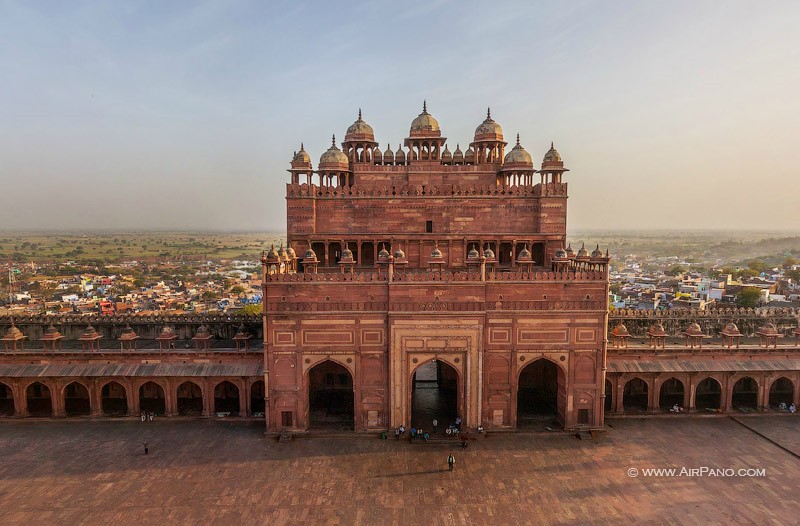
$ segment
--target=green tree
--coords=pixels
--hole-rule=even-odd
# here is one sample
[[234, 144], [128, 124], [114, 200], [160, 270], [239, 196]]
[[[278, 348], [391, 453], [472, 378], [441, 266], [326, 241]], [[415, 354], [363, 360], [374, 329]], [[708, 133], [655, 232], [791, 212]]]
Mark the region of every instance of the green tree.
[[759, 289], [754, 287], [746, 287], [741, 290], [737, 296], [737, 304], [742, 307], [753, 307], [757, 306], [760, 300], [761, 294]]
[[248, 304], [239, 309], [235, 310], [235, 314], [244, 315], [256, 315], [261, 314], [262, 310], [262, 306], [259, 304]]
[[245, 290], [242, 286], [238, 285], [235, 285], [230, 289], [230, 293], [233, 294], [237, 295], [242, 294], [246, 291]]
[[747, 263], [748, 268], [757, 272], [758, 273], [764, 272], [768, 268], [767, 264], [763, 261], [759, 260], [753, 260]]
[[791, 267], [798, 264], [798, 260], [792, 257], [787, 257], [784, 261], [782, 265], [784, 269], [792, 268]]

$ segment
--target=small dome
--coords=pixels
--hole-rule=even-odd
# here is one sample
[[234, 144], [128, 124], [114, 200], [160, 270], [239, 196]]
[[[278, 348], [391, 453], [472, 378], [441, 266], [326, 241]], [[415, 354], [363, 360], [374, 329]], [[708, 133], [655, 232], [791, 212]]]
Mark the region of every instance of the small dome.
[[464, 162], [464, 157], [463, 153], [460, 149], [459, 145], [457, 143], [457, 146], [453, 154], [453, 162], [459, 164]]
[[386, 164], [393, 164], [394, 162], [394, 153], [391, 149], [391, 145], [387, 145], [387, 149], [384, 151], [383, 156], [383, 163]]
[[475, 153], [474, 151], [471, 147], [467, 149], [465, 156], [465, 162], [468, 163], [474, 163], [475, 161]]
[[503, 141], [503, 134], [501, 126], [498, 124], [491, 118], [490, 109], [488, 109], [486, 119], [475, 129], [474, 142], [487, 141]]
[[332, 146], [325, 152], [321, 155], [319, 163], [319, 170], [331, 169], [345, 171], [349, 170], [349, 161], [346, 155], [335, 145], [335, 136], [332, 137]]
[[567, 253], [563, 248], [559, 248], [556, 252], [555, 254], [555, 258], [558, 259], [566, 259], [567, 257]]
[[703, 336], [703, 332], [700, 326], [697, 322], [693, 322], [687, 329], [684, 333], [691, 336]]
[[523, 165], [527, 168], [533, 169], [533, 162], [530, 155], [520, 144], [519, 134], [517, 134], [517, 141], [515, 147], [504, 157], [504, 164], [509, 165]]
[[302, 142], [300, 151], [296, 152], [292, 160], [292, 166], [311, 166], [311, 159], [309, 154], [304, 149], [304, 145]]
[[735, 323], [731, 322], [725, 326], [724, 331], [724, 332], [731, 333], [738, 333], [740, 332], [738, 327]]
[[282, 261], [288, 261], [289, 259], [288, 254], [286, 250], [283, 245], [282, 243], [278, 252], [279, 259]]
[[44, 334], [48, 336], [54, 336], [58, 334], [59, 334], [59, 332], [54, 325], [51, 324], [46, 330]]
[[575, 253], [571, 246], [571, 244], [569, 244], [566, 250], [567, 257], [572, 258], [576, 257], [575, 256]]
[[554, 144], [551, 142], [551, 147], [545, 155], [543, 161], [546, 162], [562, 162], [562, 159], [558, 151], [554, 148]]
[[175, 334], [174, 330], [170, 327], [168, 326], [164, 326], [160, 332], [160, 336], [165, 337], [169, 337], [174, 335]]
[[582, 246], [579, 250], [577, 254], [578, 259], [579, 258], [588, 258], [589, 254], [585, 247], [585, 244], [582, 244]]
[[379, 251], [378, 256], [378, 260], [381, 261], [385, 261], [389, 259], [390, 255], [388, 251], [385, 247], [385, 246]]
[[439, 259], [443, 258], [443, 255], [437, 244], [436, 244], [433, 249], [431, 253], [431, 259]]
[[467, 258], [470, 259], [477, 259], [481, 256], [480, 255], [479, 251], [477, 250], [475, 246], [474, 245], [468, 253]]
[[317, 261], [317, 257], [315, 253], [311, 247], [310, 247], [305, 251], [304, 258], [304, 262], [315, 262]]
[[446, 161], [447, 162], [452, 161], [453, 156], [449, 149], [447, 145], [445, 145], [445, 147], [442, 153], [441, 157], [442, 161]]
[[406, 156], [404, 149], [403, 151], [402, 145], [399, 145], [397, 150], [395, 153], [395, 162], [398, 164], [405, 164]]
[[383, 161], [383, 156], [382, 152], [377, 145], [376, 145], [374, 149], [372, 150], [372, 154], [373, 160], [375, 164], [381, 164]]
[[602, 258], [603, 254], [602, 253], [599, 249], [599, 244], [597, 244], [596, 247], [596, 249], [592, 251], [591, 256], [593, 258]]
[[201, 324], [196, 333], [196, 336], [203, 336], [209, 334], [209, 330], [208, 329], [205, 325]]
[[86, 329], [84, 331], [82, 335], [84, 337], [92, 337], [97, 335], [98, 334], [96, 330], [90, 325], [88, 325]]
[[353, 124], [349, 126], [346, 132], [344, 142], [356, 141], [363, 141], [374, 142], [374, 133], [373, 128], [362, 119], [362, 113], [359, 108], [358, 119]]
[[272, 245], [266, 256], [267, 260], [267, 262], [273, 263], [281, 261], [280, 260], [280, 256], [278, 252], [275, 248], [274, 245]]
[[618, 337], [629, 336], [630, 334], [627, 328], [624, 324], [620, 322], [613, 330], [612, 333], [613, 335]]
[[234, 337], [234, 339], [243, 339], [248, 337], [249, 336], [243, 323], [238, 328], [236, 333]]
[[440, 136], [440, 129], [437, 120], [427, 112], [426, 103], [425, 101], [423, 104], [423, 112], [420, 114], [412, 121], [410, 129], [410, 136], [413, 137], [420, 136], [424, 137], [435, 136]]
[[22, 339], [24, 336], [22, 332], [14, 325], [12, 324], [5, 334], [3, 339], [11, 340], [15, 340]]
[[495, 254], [489, 246], [488, 245], [484, 252], [484, 256], [486, 259], [491, 261], [495, 259]]
[[663, 326], [661, 322], [656, 322], [650, 329], [649, 333], [652, 335], [665, 335], [665, 331]]
[[517, 259], [520, 261], [528, 261], [532, 259], [532, 257], [531, 253], [528, 249], [526, 244], [525, 244], [519, 254]]
[[397, 260], [404, 260], [406, 256], [404, 252], [400, 246], [399, 245], [397, 249], [394, 253], [394, 259]]
[[131, 328], [129, 324], [126, 324], [126, 325], [122, 331], [122, 334], [125, 335], [134, 335], [136, 334], [134, 330]]
[[344, 246], [340, 256], [340, 260], [345, 260], [349, 261], [353, 260], [353, 253], [346, 244], [343, 244]]
[[290, 260], [291, 259], [292, 260], [297, 258], [295, 250], [290, 246], [287, 249], [287, 254]]

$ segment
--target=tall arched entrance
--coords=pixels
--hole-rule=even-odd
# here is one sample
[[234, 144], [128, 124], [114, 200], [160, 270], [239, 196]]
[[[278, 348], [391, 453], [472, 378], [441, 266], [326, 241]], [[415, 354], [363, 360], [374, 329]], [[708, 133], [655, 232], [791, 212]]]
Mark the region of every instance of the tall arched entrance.
[[29, 415], [36, 417], [48, 417], [52, 416], [52, 401], [49, 388], [45, 385], [39, 382], [34, 382], [26, 388], [26, 399]]
[[326, 360], [310, 369], [308, 373], [308, 391], [309, 409], [308, 418], [309, 428], [316, 429], [322, 428], [327, 429], [353, 430], [355, 414], [354, 409], [354, 385], [352, 375], [344, 366], [330, 360]]
[[113, 381], [104, 385], [101, 390], [101, 408], [104, 415], [109, 416], [123, 416], [127, 415], [127, 394], [125, 388], [119, 382]]
[[747, 377], [743, 377], [736, 382], [732, 389], [731, 405], [734, 409], [753, 410], [757, 410], [758, 406], [758, 384], [753, 378]]
[[262, 415], [265, 411], [266, 394], [265, 389], [265, 381], [256, 381], [251, 385], [250, 394], [251, 401], [250, 405], [252, 414], [258, 414]]
[[163, 388], [158, 384], [149, 380], [139, 388], [139, 399], [140, 411], [152, 412], [158, 415], [163, 415], [165, 412], [165, 396]]
[[64, 410], [67, 416], [83, 416], [91, 414], [90, 402], [88, 389], [79, 382], [73, 382], [64, 387]]
[[646, 382], [639, 378], [633, 378], [625, 384], [623, 392], [623, 411], [627, 412], [646, 411], [648, 407], [648, 386]]
[[13, 393], [10, 387], [4, 383], [0, 383], [0, 416], [13, 416], [15, 412], [14, 405]]
[[457, 417], [461, 416], [458, 393], [459, 378], [456, 369], [441, 360], [434, 360], [425, 363], [416, 368], [411, 379], [411, 420], [408, 424], [412, 427], [421, 428], [427, 432], [433, 433], [432, 422], [434, 418], [438, 421], [438, 430], [442, 430], [455, 423]]
[[239, 415], [240, 409], [239, 388], [231, 382], [227, 381], [223, 381], [216, 385], [214, 392], [214, 413], [229, 413], [232, 415]]
[[517, 395], [517, 427], [544, 426], [557, 425], [564, 420], [563, 408], [559, 408], [558, 399], [559, 386], [563, 390], [564, 375], [560, 367], [551, 361], [542, 358], [530, 363], [521, 370], [519, 376]]
[[769, 396], [769, 406], [774, 409], [778, 409], [782, 402], [786, 407], [790, 406], [794, 398], [794, 387], [791, 381], [788, 378], [782, 377], [774, 381], [770, 387]]
[[201, 416], [203, 413], [203, 400], [202, 391], [199, 385], [190, 381], [186, 381], [179, 386], [176, 392], [177, 396], [177, 408], [179, 416]]
[[683, 408], [684, 402], [684, 386], [681, 381], [673, 377], [664, 382], [661, 387], [659, 397], [659, 406], [662, 411], [668, 411], [676, 405]]
[[694, 406], [696, 410], [719, 410], [721, 407], [721, 387], [718, 381], [709, 377], [700, 382], [696, 387], [695, 396], [695, 402]]

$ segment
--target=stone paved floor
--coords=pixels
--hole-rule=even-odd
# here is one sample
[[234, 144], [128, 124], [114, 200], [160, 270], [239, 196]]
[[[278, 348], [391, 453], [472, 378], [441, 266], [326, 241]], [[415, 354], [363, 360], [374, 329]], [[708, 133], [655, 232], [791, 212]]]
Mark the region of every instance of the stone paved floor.
[[[262, 436], [260, 422], [197, 420], [142, 422], [134, 421], [0, 421], [0, 524], [273, 524], [393, 524], [397, 525], [468, 524], [798, 524], [799, 516], [800, 460], [729, 418], [698, 418], [609, 420], [613, 429], [600, 441], [583, 441], [561, 434], [497, 434], [471, 442], [466, 452], [456, 451], [456, 471], [446, 471], [446, 458], [451, 449], [445, 444], [418, 445], [374, 438], [308, 438], [282, 444]], [[684, 467], [766, 468], [765, 478], [677, 477], [629, 477], [628, 468]], [[748, 420], [773, 439], [799, 445], [800, 417], [762, 417]], [[150, 443], [150, 455], [143, 455], [142, 442]]]

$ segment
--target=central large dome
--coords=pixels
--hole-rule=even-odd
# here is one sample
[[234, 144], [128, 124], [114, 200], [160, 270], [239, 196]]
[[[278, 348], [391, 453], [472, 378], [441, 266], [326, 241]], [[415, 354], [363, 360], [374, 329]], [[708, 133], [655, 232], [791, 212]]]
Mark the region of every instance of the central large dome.
[[438, 121], [431, 115], [427, 111], [426, 102], [423, 103], [423, 112], [420, 114], [412, 121], [410, 129], [410, 136], [413, 137], [421, 136], [425, 137], [432, 136], [440, 136], [440, 130]]
[[345, 142], [363, 140], [374, 142], [374, 132], [372, 127], [362, 119], [362, 113], [359, 108], [358, 119], [353, 124], [348, 127], [344, 140]]

